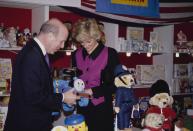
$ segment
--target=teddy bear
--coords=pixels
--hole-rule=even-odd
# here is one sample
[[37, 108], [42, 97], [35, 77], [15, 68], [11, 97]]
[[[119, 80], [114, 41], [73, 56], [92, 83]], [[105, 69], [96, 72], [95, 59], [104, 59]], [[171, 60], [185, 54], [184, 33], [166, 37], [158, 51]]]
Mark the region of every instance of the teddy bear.
[[149, 102], [150, 106], [146, 113], [156, 113], [164, 115], [165, 118], [164, 121], [162, 128], [166, 131], [170, 131], [173, 127], [172, 123], [175, 118], [176, 118], [176, 114], [174, 110], [172, 108], [173, 101], [173, 97], [171, 95], [170, 97], [170, 92], [169, 87], [166, 81], [159, 79], [161, 80], [157, 80], [150, 88], [149, 92], [150, 98]]
[[164, 115], [157, 113], [150, 113], [149, 111], [148, 115], [147, 113], [143, 122], [143, 126], [146, 127], [141, 131], [164, 131], [162, 128], [164, 121], [165, 118]]
[[134, 84], [134, 79], [132, 75], [127, 69], [125, 66], [120, 64], [121, 65], [117, 65], [115, 69], [115, 76], [114, 83], [117, 88], [115, 96], [115, 105], [114, 109], [117, 114], [117, 125], [119, 129], [120, 130], [124, 130], [128, 128], [131, 128], [131, 117], [130, 119], [132, 112], [133, 106], [137, 104], [138, 102], [135, 96], [134, 97], [134, 92], [132, 87], [135, 83]]

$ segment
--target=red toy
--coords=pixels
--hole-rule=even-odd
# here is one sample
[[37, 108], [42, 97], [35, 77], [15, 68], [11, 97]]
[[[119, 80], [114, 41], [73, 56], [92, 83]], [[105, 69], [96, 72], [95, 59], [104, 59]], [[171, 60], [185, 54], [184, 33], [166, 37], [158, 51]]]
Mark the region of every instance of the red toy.
[[172, 106], [173, 102], [173, 98], [170, 94], [168, 83], [163, 80], [158, 80], [151, 86], [150, 91], [150, 99], [149, 104], [150, 102], [150, 107], [147, 111], [147, 113], [154, 113], [163, 114], [165, 118], [162, 129], [163, 128], [164, 130], [168, 130], [170, 131], [172, 128], [172, 123], [175, 118], [176, 118], [176, 114], [174, 110], [173, 110], [171, 106]]

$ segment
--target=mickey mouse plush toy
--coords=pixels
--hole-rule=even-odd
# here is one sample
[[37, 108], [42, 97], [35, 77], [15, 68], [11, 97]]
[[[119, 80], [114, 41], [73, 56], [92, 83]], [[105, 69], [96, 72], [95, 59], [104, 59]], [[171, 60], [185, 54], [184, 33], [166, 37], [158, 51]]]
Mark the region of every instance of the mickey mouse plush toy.
[[173, 101], [173, 97], [171, 96], [170, 95], [169, 87], [166, 81], [162, 80], [158, 80], [151, 86], [149, 94], [150, 94], [150, 102], [149, 100], [150, 107], [147, 111], [147, 115], [149, 113], [155, 113], [162, 114], [165, 118], [162, 128], [166, 131], [171, 131], [173, 125], [172, 124], [173, 120], [176, 118], [176, 114], [174, 110], [172, 108]]
[[116, 114], [117, 112], [117, 120], [119, 131], [124, 130], [131, 127], [131, 121], [130, 117], [132, 112], [133, 105], [135, 105], [137, 104], [137, 100], [134, 95], [133, 88], [132, 90], [132, 85], [134, 85], [134, 79], [132, 75], [127, 69], [126, 67], [122, 65], [118, 65], [115, 69], [115, 78], [114, 82], [116, 87], [117, 87], [115, 98], [115, 109], [114, 107]]

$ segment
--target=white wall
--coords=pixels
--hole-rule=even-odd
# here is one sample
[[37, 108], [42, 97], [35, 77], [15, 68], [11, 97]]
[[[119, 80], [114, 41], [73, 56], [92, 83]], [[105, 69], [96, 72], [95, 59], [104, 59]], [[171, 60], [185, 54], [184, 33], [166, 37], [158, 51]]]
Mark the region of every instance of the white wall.
[[118, 31], [119, 33], [118, 29], [119, 31], [118, 24], [109, 23], [105, 22], [103, 22], [104, 26], [104, 30], [106, 41], [106, 46], [111, 47], [115, 49], [118, 49], [117, 45], [118, 46], [117, 42], [118, 44]]
[[32, 33], [37, 32], [35, 33], [39, 33], [39, 30], [42, 24], [49, 19], [49, 6], [42, 5], [38, 7], [32, 9]]
[[158, 33], [158, 38], [163, 45], [164, 49], [163, 52], [162, 51], [160, 55], [154, 55], [153, 60], [153, 64], [156, 65], [165, 65], [165, 78], [167, 79], [165, 79], [168, 83], [170, 87], [170, 92], [173, 93], [173, 51], [174, 35], [174, 26], [172, 25], [170, 26], [166, 26], [158, 27], [154, 28], [154, 31]]

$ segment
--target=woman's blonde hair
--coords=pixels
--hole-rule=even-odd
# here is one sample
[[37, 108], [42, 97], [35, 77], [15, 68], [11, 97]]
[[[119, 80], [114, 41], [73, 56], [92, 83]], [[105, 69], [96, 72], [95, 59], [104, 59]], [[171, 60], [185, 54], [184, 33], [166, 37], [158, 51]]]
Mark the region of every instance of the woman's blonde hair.
[[74, 39], [79, 42], [81, 43], [82, 42], [86, 40], [93, 39], [97, 40], [95, 41], [100, 41], [101, 37], [101, 32], [97, 23], [95, 19], [91, 18], [85, 18], [80, 20], [76, 23], [75, 24], [73, 28], [72, 35], [73, 39]]

